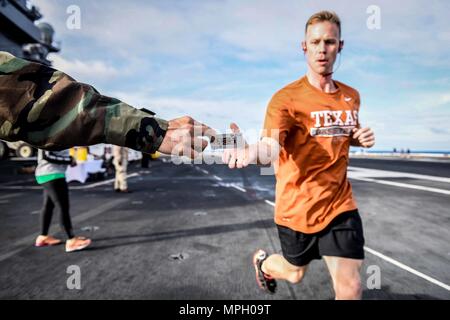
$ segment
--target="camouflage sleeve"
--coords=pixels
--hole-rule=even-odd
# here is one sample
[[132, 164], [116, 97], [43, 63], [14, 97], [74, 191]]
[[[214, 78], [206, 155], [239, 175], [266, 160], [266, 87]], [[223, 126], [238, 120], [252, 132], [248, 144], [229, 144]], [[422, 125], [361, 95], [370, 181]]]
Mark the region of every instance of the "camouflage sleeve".
[[148, 153], [153, 153], [158, 149], [165, 135], [168, 125], [167, 121], [155, 117], [153, 112], [143, 109], [137, 109], [117, 99], [104, 96], [91, 86], [76, 81], [66, 74], [46, 66], [17, 58], [8, 53], [0, 51], [0, 139], [11, 141], [22, 140], [38, 148], [50, 150], [62, 150], [74, 146], [86, 146], [101, 143], [106, 143], [123, 146]]

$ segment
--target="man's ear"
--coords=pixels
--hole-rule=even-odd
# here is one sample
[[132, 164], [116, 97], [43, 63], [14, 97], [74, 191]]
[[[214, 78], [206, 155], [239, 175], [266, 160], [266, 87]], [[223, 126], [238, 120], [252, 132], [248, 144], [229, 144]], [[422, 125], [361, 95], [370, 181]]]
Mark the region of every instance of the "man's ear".
[[339, 53], [343, 50], [344, 44], [344, 40], [340, 40], [339, 42], [339, 46], [338, 53]]
[[307, 50], [306, 41], [302, 41], [301, 44], [302, 49], [305, 54]]

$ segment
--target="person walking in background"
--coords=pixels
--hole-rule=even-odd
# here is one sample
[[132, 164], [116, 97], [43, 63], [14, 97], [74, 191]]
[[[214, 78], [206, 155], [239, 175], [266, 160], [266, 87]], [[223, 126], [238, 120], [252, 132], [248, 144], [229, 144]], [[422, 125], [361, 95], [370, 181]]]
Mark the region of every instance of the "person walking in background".
[[43, 186], [43, 194], [44, 198], [43, 205], [41, 212], [41, 234], [36, 238], [35, 245], [37, 247], [57, 245], [61, 243], [61, 240], [48, 235], [55, 206], [59, 210], [61, 227], [66, 232], [68, 239], [65, 246], [66, 252], [71, 252], [81, 250], [85, 248], [91, 244], [91, 240], [83, 237], [78, 237], [74, 235], [69, 210], [69, 197], [68, 186], [65, 177], [65, 173], [67, 165], [75, 165], [76, 163], [73, 157], [70, 157], [67, 150], [58, 152], [38, 150], [38, 162], [35, 173], [37, 183]]
[[104, 151], [102, 156], [101, 159], [103, 160], [103, 164], [102, 167], [105, 168], [107, 177], [108, 176], [114, 174], [113, 156], [112, 151], [112, 147], [110, 146], [106, 146], [105, 148], [104, 146]]
[[128, 149], [124, 147], [114, 146], [113, 149], [113, 157], [114, 157], [113, 161], [115, 168], [115, 176], [114, 189], [116, 192], [131, 193], [128, 189], [127, 182], [127, 176], [128, 154]]

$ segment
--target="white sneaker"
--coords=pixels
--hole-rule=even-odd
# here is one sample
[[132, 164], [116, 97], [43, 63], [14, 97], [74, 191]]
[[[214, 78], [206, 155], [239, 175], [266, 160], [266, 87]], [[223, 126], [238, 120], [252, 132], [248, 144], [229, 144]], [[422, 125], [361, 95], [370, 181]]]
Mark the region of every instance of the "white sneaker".
[[65, 248], [66, 252], [70, 252], [82, 250], [90, 245], [92, 241], [90, 239], [83, 237], [75, 237], [73, 238], [68, 240], [67, 239]]

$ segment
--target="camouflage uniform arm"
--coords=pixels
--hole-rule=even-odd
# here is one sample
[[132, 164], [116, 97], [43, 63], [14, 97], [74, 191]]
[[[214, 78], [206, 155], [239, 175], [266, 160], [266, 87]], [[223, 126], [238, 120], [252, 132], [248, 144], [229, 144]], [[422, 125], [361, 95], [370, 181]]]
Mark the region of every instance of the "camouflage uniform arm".
[[161, 144], [166, 132], [168, 125], [167, 121], [155, 117], [153, 112], [143, 109], [136, 109], [117, 99], [104, 96], [91, 86], [78, 82], [62, 72], [40, 64], [31, 62], [17, 58], [6, 52], [0, 52], [0, 139], [11, 141], [22, 140], [41, 149], [54, 150], [62, 150], [74, 146], [83, 146], [106, 143], [122, 146], [149, 153], [155, 152]]

